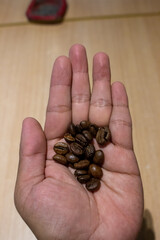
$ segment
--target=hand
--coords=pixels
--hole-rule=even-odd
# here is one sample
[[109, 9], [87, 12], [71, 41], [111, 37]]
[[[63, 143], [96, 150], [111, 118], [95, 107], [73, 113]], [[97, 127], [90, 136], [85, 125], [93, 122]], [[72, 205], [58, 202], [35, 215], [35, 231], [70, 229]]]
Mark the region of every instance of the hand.
[[[122, 83], [116, 82], [111, 85], [110, 80], [110, 69], [108, 56], [104, 53], [98, 53], [94, 56], [93, 63], [93, 90], [91, 95], [90, 91], [86, 53], [84, 47], [80, 45], [75, 45], [70, 48], [69, 58], [62, 56], [56, 59], [53, 68], [51, 80], [49, 99], [47, 109], [45, 127], [43, 131], [39, 123], [33, 118], [28, 118], [24, 120], [22, 130], [20, 149], [20, 159], [16, 185], [15, 190], [15, 204], [21, 216], [28, 225], [39, 240], [134, 240], [140, 228], [143, 214], [143, 193], [140, 175], [135, 155], [133, 151], [132, 136], [132, 125], [128, 105], [126, 90]], [[61, 141], [71, 120], [75, 124], [88, 119], [99, 126], [109, 125], [112, 136], [112, 142], [103, 148], [105, 159], [103, 166], [103, 175], [100, 189], [94, 193], [89, 192], [77, 181], [69, 168], [59, 164], [52, 160], [53, 152], [53, 147], [56, 142]]]

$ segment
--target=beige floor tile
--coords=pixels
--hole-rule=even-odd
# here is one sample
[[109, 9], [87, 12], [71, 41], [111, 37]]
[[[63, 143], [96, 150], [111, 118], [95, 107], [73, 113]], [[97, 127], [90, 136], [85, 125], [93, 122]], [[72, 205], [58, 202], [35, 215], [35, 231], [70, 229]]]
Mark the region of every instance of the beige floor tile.
[[128, 92], [134, 129], [133, 133], [135, 149], [143, 180], [145, 201], [146, 217], [151, 213], [152, 221], [152, 226], [149, 224], [155, 232], [155, 239], [160, 239], [160, 232], [159, 228], [160, 222], [159, 216], [160, 202], [159, 200], [160, 196], [159, 186], [160, 176], [160, 163], [159, 159], [160, 153], [159, 142], [160, 130], [159, 126], [160, 110], [159, 106], [160, 78], [160, 70], [159, 66], [160, 58], [159, 46], [160, 36], [160, 29], [159, 27], [160, 17], [147, 17], [143, 18], [116, 19], [76, 22], [67, 22], [61, 25], [51, 26], [30, 25], [4, 28], [0, 29], [0, 107], [1, 111], [0, 118], [1, 131], [0, 138], [0, 154], [1, 158], [0, 165], [1, 172], [0, 177], [0, 213], [1, 217], [0, 222], [0, 238], [10, 240], [31, 240], [35, 238], [16, 212], [13, 202], [13, 191], [18, 163], [18, 153], [21, 124], [24, 117], [31, 116], [37, 118], [44, 126], [45, 107], [47, 103], [49, 82], [53, 62], [58, 55], [67, 55], [70, 46], [75, 43], [80, 43], [85, 45], [87, 49], [91, 76], [91, 67], [93, 55], [98, 51], [103, 51], [109, 54], [111, 63], [112, 75], [112, 81], [122, 81], [126, 86]]
[[[111, 0], [113, 1], [107, 0], [68, 0], [67, 2], [69, 7], [67, 12], [65, 18], [69, 20], [73, 18], [77, 18], [90, 17], [111, 15], [124, 14], [147, 13], [155, 13], [160, 12], [160, 1], [158, 0], [140, 0], [142, 1], [136, 0]], [[6, 0], [0, 0], [0, 24], [14, 23], [23, 22], [27, 22], [27, 19], [25, 15], [26, 10], [30, 2], [31, 1], [19, 0], [12, 1]]]

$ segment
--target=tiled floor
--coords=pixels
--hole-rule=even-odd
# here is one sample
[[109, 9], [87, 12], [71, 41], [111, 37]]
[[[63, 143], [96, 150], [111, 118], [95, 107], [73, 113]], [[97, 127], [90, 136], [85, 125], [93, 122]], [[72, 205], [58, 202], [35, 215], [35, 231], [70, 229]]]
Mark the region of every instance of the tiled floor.
[[[47, 103], [49, 82], [53, 62], [58, 55], [67, 55], [71, 45], [75, 43], [80, 43], [85, 45], [88, 54], [91, 78], [91, 70], [92, 58], [95, 53], [99, 51], [103, 51], [109, 54], [111, 63], [112, 77], [112, 82], [117, 81], [122, 81], [126, 86], [128, 92], [134, 129], [133, 133], [135, 149], [142, 177], [144, 187], [145, 205], [145, 211], [144, 215], [146, 222], [141, 240], [160, 240], [160, 221], [159, 217], [160, 201], [160, 191], [159, 187], [160, 175], [160, 163], [159, 159], [160, 153], [159, 143], [160, 129], [159, 125], [160, 113], [159, 103], [160, 99], [159, 95], [160, 89], [160, 70], [159, 66], [160, 58], [160, 13], [160, 2], [155, 0], [151, 1], [118, 0], [114, 1], [72, 0], [68, 1], [69, 7], [65, 20], [62, 24], [56, 25], [49, 25], [23, 24], [23, 22], [27, 22], [24, 13], [28, 4], [24, 1], [14, 1], [14, 4], [9, 1], [1, 0], [0, 15], [0, 105], [0, 123], [2, 127], [0, 137], [1, 141], [0, 148], [0, 153], [1, 157], [0, 166], [1, 171], [0, 178], [1, 187], [0, 194], [0, 239], [11, 240], [31, 240], [35, 238], [24, 222], [21, 219], [15, 209], [13, 201], [13, 193], [18, 162], [18, 153], [21, 124], [24, 117], [29, 116], [35, 117], [44, 125], [45, 108]], [[152, 13], [148, 16], [143, 13]], [[146, 237], [152, 234], [152, 238]], [[112, 15], [111, 19], [106, 16]], [[123, 16], [113, 16], [123, 14]], [[19, 26], [15, 23], [21, 23]]]

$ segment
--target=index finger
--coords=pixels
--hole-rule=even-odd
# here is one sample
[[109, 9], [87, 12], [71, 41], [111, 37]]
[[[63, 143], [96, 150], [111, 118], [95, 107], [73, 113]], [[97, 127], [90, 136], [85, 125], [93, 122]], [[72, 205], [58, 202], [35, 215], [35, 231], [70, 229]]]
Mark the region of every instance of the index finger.
[[58, 58], [57, 58], [54, 64], [52, 74], [51, 80], [49, 97], [47, 109], [46, 113], [45, 132], [47, 140], [51, 140], [57, 138], [62, 137], [68, 126], [71, 120], [71, 64], [69, 58], [65, 57], [66, 56], [62, 56]]

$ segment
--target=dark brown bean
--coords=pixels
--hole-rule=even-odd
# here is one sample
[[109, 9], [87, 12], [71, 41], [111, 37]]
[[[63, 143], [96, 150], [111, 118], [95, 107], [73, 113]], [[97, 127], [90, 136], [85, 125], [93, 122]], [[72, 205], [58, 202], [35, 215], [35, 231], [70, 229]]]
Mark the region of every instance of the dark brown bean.
[[101, 167], [95, 164], [91, 164], [89, 167], [89, 174], [90, 172], [92, 176], [96, 178], [100, 178], [99, 179], [102, 177], [103, 173]]
[[84, 169], [88, 167], [90, 163], [88, 160], [82, 160], [77, 163], [74, 163], [75, 170], [76, 169]]
[[79, 169], [80, 170], [77, 169], [74, 173], [75, 176], [86, 175], [88, 175], [88, 171], [86, 170], [85, 170], [81, 169], [83, 170]]
[[77, 177], [77, 180], [82, 184], [87, 183], [89, 181], [90, 177], [90, 175], [81, 175]]
[[84, 120], [80, 122], [80, 125], [82, 129], [88, 129], [90, 125], [90, 122], [86, 120]]
[[65, 133], [64, 138], [66, 142], [70, 143], [75, 141], [75, 138], [69, 133]]
[[104, 154], [102, 150], [97, 150], [94, 155], [93, 160], [94, 163], [100, 165], [102, 165], [104, 160]]
[[111, 134], [110, 130], [108, 126], [106, 126], [105, 128], [104, 126], [105, 132], [105, 137], [106, 141], [110, 141], [111, 139]]
[[65, 165], [67, 165], [67, 158], [66, 160], [65, 156], [59, 154], [55, 154], [53, 157], [53, 161], [54, 160], [59, 163]]
[[85, 137], [86, 138], [88, 142], [92, 141], [93, 137], [89, 131], [87, 130], [83, 130], [83, 132], [82, 132]]
[[107, 143], [109, 141], [111, 136], [110, 131], [108, 127], [100, 127], [98, 130], [97, 134], [96, 135], [96, 140], [98, 144], [103, 145]]
[[[108, 127], [99, 127], [95, 124], [93, 124], [86, 120], [82, 120], [79, 124], [75, 125], [71, 123], [68, 128], [68, 132], [65, 133], [64, 136], [66, 143], [62, 142], [57, 143], [53, 148], [56, 153], [53, 157], [53, 161], [54, 160], [59, 163], [75, 169], [74, 175], [76, 176], [78, 181], [83, 184], [84, 182], [86, 185], [86, 189], [93, 192], [99, 189], [101, 183], [100, 180], [103, 174], [103, 172], [100, 166], [103, 164], [104, 158], [104, 154], [102, 150], [95, 150], [94, 144], [91, 144], [93, 137], [96, 137], [97, 143], [101, 145], [105, 144], [111, 140], [111, 135], [110, 131]], [[70, 144], [70, 146], [67, 145]]]
[[85, 155], [86, 159], [90, 159], [93, 158], [95, 152], [95, 148], [94, 145], [90, 144], [85, 148]]
[[72, 123], [71, 123], [68, 128], [68, 132], [73, 136], [77, 135], [76, 134], [76, 126]]
[[67, 144], [63, 142], [59, 142], [54, 145], [54, 151], [58, 154], [60, 154], [65, 155], [68, 151], [69, 153], [69, 149]]
[[82, 134], [77, 134], [75, 137], [76, 142], [80, 144], [80, 145], [84, 147], [87, 146], [88, 142], [84, 135]]
[[76, 133], [81, 133], [82, 132], [82, 128], [81, 128], [80, 124], [78, 124], [74, 127], [76, 127]]
[[95, 191], [99, 189], [100, 187], [100, 180], [95, 178], [91, 178], [86, 184], [86, 187], [88, 191]]
[[65, 155], [65, 156], [68, 162], [71, 163], [75, 163], [79, 161], [79, 158], [72, 153], [70, 152]]
[[89, 130], [93, 137], [97, 137], [96, 136], [98, 129], [97, 125], [93, 124], [91, 124], [89, 128]]
[[84, 152], [84, 151], [83, 147], [79, 144], [75, 142], [74, 142], [70, 144], [70, 148], [71, 152], [77, 156], [81, 156]]

